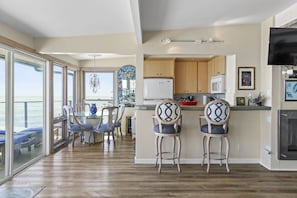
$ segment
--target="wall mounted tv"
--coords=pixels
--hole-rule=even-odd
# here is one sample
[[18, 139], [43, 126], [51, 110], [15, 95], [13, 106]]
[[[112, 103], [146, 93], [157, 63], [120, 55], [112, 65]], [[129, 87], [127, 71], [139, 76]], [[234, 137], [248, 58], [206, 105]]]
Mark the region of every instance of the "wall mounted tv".
[[270, 28], [269, 48], [268, 55], [268, 65], [292, 65], [296, 66], [297, 64], [297, 28]]

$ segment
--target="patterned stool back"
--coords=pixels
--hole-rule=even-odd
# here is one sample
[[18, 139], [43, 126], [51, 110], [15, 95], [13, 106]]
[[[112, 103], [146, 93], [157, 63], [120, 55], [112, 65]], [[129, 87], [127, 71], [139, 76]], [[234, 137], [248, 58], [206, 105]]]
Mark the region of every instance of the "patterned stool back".
[[228, 102], [224, 100], [220, 99], [216, 99], [216, 100], [209, 102], [206, 106], [204, 110], [204, 114], [207, 121], [208, 122], [215, 125], [223, 125], [228, 122], [230, 115], [230, 106]]
[[178, 103], [177, 103], [172, 100], [164, 100], [164, 101], [160, 103], [156, 106], [155, 113], [156, 118], [158, 119], [160, 123], [165, 124], [173, 124], [177, 122], [180, 119], [181, 115], [181, 109]]

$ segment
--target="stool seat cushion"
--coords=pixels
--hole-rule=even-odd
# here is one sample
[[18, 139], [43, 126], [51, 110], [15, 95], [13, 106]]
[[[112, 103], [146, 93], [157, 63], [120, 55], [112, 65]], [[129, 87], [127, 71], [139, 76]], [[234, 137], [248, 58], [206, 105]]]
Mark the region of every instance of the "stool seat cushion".
[[[212, 129], [211, 130], [211, 134], [224, 134], [228, 132], [229, 131], [225, 131], [225, 128], [224, 130], [223, 125], [211, 125]], [[208, 124], [204, 124], [206, 125], [202, 125], [201, 128], [201, 132], [205, 133], [209, 133], [208, 128]]]
[[[179, 124], [177, 127], [177, 131], [175, 130], [174, 125], [174, 124], [167, 125], [163, 124], [162, 125], [162, 133], [167, 134], [171, 134], [180, 133], [181, 129], [181, 127]], [[161, 133], [159, 129], [159, 124], [158, 124], [154, 126], [154, 132], [157, 133]]]

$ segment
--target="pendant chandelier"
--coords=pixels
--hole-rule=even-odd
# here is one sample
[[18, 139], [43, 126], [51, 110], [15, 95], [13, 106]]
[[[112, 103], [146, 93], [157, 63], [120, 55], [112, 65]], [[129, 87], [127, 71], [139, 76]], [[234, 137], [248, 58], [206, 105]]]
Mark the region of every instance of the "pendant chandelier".
[[[93, 73], [91, 73], [90, 76], [90, 80], [89, 85], [92, 92], [95, 93], [100, 89], [100, 79], [98, 75], [99, 74]], [[94, 58], [93, 65], [95, 69], [95, 60], [96, 56], [94, 54]]]

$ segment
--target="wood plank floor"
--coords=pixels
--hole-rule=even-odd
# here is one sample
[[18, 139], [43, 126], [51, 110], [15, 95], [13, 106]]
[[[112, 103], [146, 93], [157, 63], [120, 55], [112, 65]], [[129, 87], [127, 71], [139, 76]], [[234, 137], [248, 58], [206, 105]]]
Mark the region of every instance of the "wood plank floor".
[[204, 167], [198, 165], [181, 165], [182, 172], [178, 174], [175, 167], [165, 167], [159, 176], [154, 165], [134, 165], [134, 144], [130, 137], [117, 138], [117, 147], [115, 148], [100, 144], [90, 145], [77, 143], [73, 151], [70, 146], [53, 155], [46, 157], [27, 169], [20, 173], [10, 181], [1, 186], [6, 187], [37, 186], [46, 187], [36, 196], [38, 197], [202, 197], [207, 198], [218, 197], [222, 198], [229, 197], [245, 198], [246, 197], [261, 197], [278, 198], [297, 197], [297, 172], [272, 172], [267, 170], [259, 165], [230, 165], [231, 171], [228, 175], [225, 170], [225, 167], [220, 167], [216, 165], [211, 166], [211, 173], [207, 174]]

